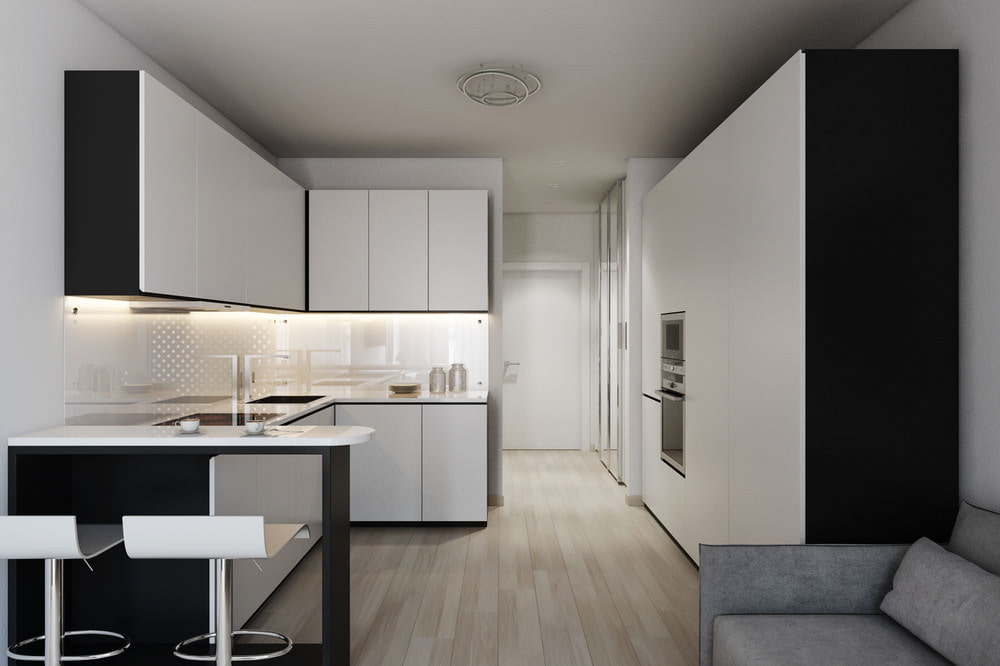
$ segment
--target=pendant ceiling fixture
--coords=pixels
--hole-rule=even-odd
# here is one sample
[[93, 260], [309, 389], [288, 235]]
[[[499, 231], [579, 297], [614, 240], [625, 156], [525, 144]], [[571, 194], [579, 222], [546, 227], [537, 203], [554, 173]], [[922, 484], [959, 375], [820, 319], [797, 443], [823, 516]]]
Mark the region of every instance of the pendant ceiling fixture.
[[523, 103], [526, 99], [540, 90], [541, 82], [537, 76], [519, 67], [490, 67], [482, 66], [478, 69], [467, 73], [460, 77], [457, 82], [458, 89], [470, 99], [484, 106], [499, 107], [510, 106]]

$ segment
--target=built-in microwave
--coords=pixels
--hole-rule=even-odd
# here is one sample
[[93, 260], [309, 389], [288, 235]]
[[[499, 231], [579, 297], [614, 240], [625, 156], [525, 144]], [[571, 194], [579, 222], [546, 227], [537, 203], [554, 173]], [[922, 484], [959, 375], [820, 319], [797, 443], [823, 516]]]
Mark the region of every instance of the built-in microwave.
[[661, 313], [661, 358], [665, 359], [684, 360], [684, 312]]

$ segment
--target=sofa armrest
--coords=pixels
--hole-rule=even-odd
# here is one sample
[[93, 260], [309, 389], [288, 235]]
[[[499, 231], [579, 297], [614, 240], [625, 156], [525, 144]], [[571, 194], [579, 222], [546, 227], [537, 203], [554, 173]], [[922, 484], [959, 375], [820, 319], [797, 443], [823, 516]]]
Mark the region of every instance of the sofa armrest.
[[743, 614], [878, 614], [881, 600], [892, 587], [893, 576], [909, 545], [804, 545], [712, 546], [702, 544], [700, 548], [700, 631], [699, 662], [701, 666], [711, 666], [714, 617], [720, 615]]

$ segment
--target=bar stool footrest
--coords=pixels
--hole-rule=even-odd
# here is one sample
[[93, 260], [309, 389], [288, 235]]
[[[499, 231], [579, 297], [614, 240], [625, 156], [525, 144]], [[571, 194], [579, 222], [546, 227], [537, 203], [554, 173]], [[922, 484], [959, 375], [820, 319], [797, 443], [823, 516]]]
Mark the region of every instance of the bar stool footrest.
[[[88, 636], [92, 635], [105, 636], [119, 639], [125, 643], [112, 651], [81, 655], [62, 655], [60, 660], [65, 662], [98, 660], [113, 657], [124, 653], [131, 644], [129, 638], [123, 634], [115, 632], [100, 630], [79, 630], [62, 633], [63, 638], [75, 636]], [[16, 652], [19, 649], [36, 642], [44, 641], [45, 636], [41, 635], [24, 640], [9, 646], [6, 653], [9, 658], [24, 661], [36, 661], [41, 662], [45, 660], [45, 655], [27, 655]]]
[[[263, 636], [278, 639], [285, 644], [283, 648], [272, 652], [248, 655], [232, 655], [232, 661], [258, 661], [271, 659], [283, 656], [289, 653], [293, 646], [292, 640], [286, 636], [277, 632], [240, 630], [231, 632], [233, 637], [244, 635]], [[215, 662], [216, 655], [194, 655], [181, 651], [182, 648], [191, 644], [216, 637], [216, 633], [212, 632], [189, 638], [177, 644], [174, 649], [173, 655], [179, 658], [192, 661]]]

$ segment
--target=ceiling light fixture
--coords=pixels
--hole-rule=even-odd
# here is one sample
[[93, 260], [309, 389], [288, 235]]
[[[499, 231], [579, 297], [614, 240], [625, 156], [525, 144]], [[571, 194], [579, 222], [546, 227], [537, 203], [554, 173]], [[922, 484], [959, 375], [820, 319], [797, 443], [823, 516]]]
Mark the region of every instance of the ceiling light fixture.
[[457, 82], [458, 89], [471, 100], [485, 106], [498, 107], [517, 105], [523, 103], [526, 99], [540, 90], [541, 84], [539, 77], [519, 67], [494, 67], [480, 66], [480, 68], [462, 75]]

